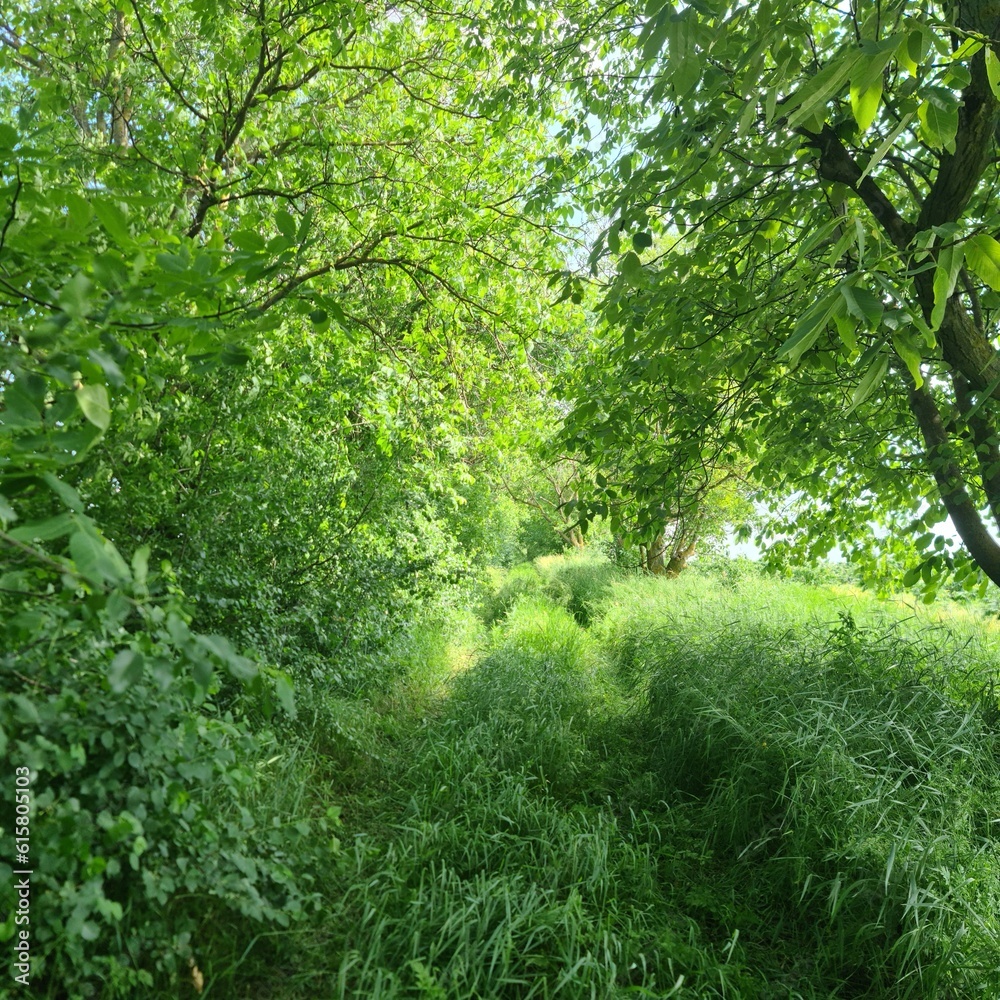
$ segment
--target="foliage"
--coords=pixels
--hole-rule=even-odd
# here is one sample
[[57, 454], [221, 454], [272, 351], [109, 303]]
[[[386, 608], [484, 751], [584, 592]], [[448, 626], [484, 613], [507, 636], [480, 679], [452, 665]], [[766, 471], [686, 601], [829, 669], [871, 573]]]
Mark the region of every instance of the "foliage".
[[[835, 6], [767, 1], [746, 4], [559, 5], [528, 14], [538, 34], [512, 51], [512, 68], [528, 75], [540, 35], [553, 54], [554, 80], [566, 82], [573, 103], [562, 119], [567, 154], [553, 165], [549, 192], [586, 174], [592, 181], [590, 211], [607, 221], [590, 257], [594, 275], [613, 266], [600, 306], [609, 331], [587, 356], [595, 370], [567, 423], [570, 446], [589, 440], [596, 453], [627, 456], [632, 475], [620, 477], [589, 505], [598, 512], [628, 496], [651, 518], [667, 496], [695, 497], [714, 476], [744, 466], [772, 517], [759, 535], [775, 559], [818, 558], [842, 541], [873, 576], [901, 562], [929, 584], [952, 572], [969, 588], [1000, 580], [1000, 550], [985, 526], [998, 510], [996, 313], [999, 287], [994, 139], [1000, 117], [996, 5], [980, 2]], [[963, 539], [959, 548], [940, 526], [947, 514]], [[872, 534], [873, 518], [889, 530]]]
[[[292, 369], [275, 358], [251, 362], [232, 386], [197, 382], [182, 419], [174, 421], [162, 414], [160, 440], [136, 443], [125, 428], [110, 436], [100, 461], [85, 464], [87, 497], [103, 511], [106, 528], [115, 534], [134, 533], [175, 559], [179, 581], [197, 605], [199, 625], [221, 632], [299, 678], [321, 673], [326, 681], [350, 690], [364, 687], [366, 657], [391, 637], [426, 599], [470, 569], [476, 553], [460, 553], [455, 510], [466, 477], [461, 466], [453, 470], [435, 459], [417, 458], [414, 444], [403, 439], [381, 448], [376, 437], [385, 427], [377, 406], [387, 403], [395, 409], [409, 401], [378, 399], [360, 406], [352, 424], [346, 412], [353, 403], [347, 390], [331, 405], [329, 391], [362, 373], [365, 383], [374, 387], [385, 364], [360, 355], [353, 366], [342, 354], [337, 369], [328, 345], [314, 341], [300, 346], [301, 368]], [[200, 443], [204, 455], [191, 465], [188, 482], [177, 475], [177, 454], [185, 439]], [[299, 404], [288, 411], [279, 405], [295, 390]], [[426, 402], [422, 420], [434, 418], [434, 405]], [[137, 499], [130, 485], [150, 484]], [[212, 427], [222, 406], [227, 422]], [[198, 399], [197, 388], [210, 393], [210, 401]], [[297, 382], [309, 371], [310, 385]]]
[[[574, 511], [579, 499], [580, 475], [579, 463], [563, 458], [549, 458], [538, 462], [524, 462], [518, 467], [503, 469], [500, 476], [504, 491], [512, 500], [531, 513], [527, 526], [532, 542], [533, 556], [552, 554], [566, 547], [582, 548], [586, 541]], [[542, 436], [538, 450], [543, 453], [551, 448], [551, 442]]]
[[[996, 790], [994, 645], [960, 647], [798, 584], [780, 590], [742, 569], [658, 589], [598, 557], [552, 558], [588, 524], [654, 548], [675, 529], [673, 556], [750, 511], [745, 482], [768, 507], [773, 556], [821, 554], [845, 537], [870, 569], [906, 551], [929, 596], [946, 569], [970, 585], [979, 571], [926, 529], [950, 512], [977, 567], [997, 579], [979, 509], [995, 501], [993, 314], [997, 289], [988, 150], [998, 115], [996, 45], [982, 5], [898, 6], [856, 22], [853, 9], [787, 5], [616, 8], [474, 3], [428, 7], [321, 2], [160, 4], [24, 3], [0, 19], [0, 752], [32, 771], [33, 989], [43, 995], [305, 995], [686, 996], [979, 995], [995, 991], [997, 873], [988, 849]], [[584, 212], [608, 217], [591, 262], [602, 282], [598, 334], [583, 279], [562, 273], [573, 252], [558, 228]], [[481, 602], [487, 637], [461, 606], [480, 593], [489, 561], [515, 566]], [[865, 541], [871, 516], [898, 530]], [[810, 607], [840, 612], [839, 622], [809, 622]], [[799, 514], [777, 531], [779, 498]]]
[[[447, 11], [430, 20], [332, 3], [287, 7], [265, 3], [255, 8], [184, 8], [170, 14], [99, 4], [79, 19], [59, 4], [25, 8], [4, 26], [2, 86], [9, 109], [0, 137], [12, 154], [2, 179], [8, 210], [3, 228], [5, 320], [0, 339], [4, 377], [0, 456], [5, 546], [47, 580], [80, 570], [68, 592], [71, 605], [82, 578], [97, 591], [127, 587], [126, 564], [117, 552], [137, 536], [158, 560], [169, 556], [205, 622], [244, 644], [284, 646], [283, 664], [309, 652], [320, 621], [342, 621], [314, 652], [322, 655], [382, 641], [378, 623], [459, 570], [447, 507], [460, 504], [466, 458], [503, 394], [517, 395], [524, 384], [524, 341], [541, 310], [522, 291], [551, 259], [551, 226], [521, 218], [525, 172], [541, 155], [544, 137], [524, 119], [467, 112], [469, 97], [499, 80], [487, 48], [466, 40]], [[303, 616], [283, 643], [269, 626], [294, 604]], [[374, 591], [371, 609], [343, 605], [363, 588]], [[248, 634], [249, 613], [266, 620], [264, 635]], [[4, 592], [30, 598], [14, 580]]]
[[[176, 991], [194, 968], [213, 979], [231, 973], [230, 939], [250, 938], [266, 925], [281, 927], [312, 918], [322, 899], [318, 891], [338, 852], [338, 811], [301, 780], [312, 775], [308, 762], [266, 730], [253, 733], [194, 682], [168, 684], [145, 669], [122, 693], [110, 692], [103, 649], [92, 647], [91, 655], [69, 672], [65, 663], [38, 650], [18, 659], [16, 675], [25, 683], [0, 703], [0, 723], [9, 734], [6, 758], [31, 769], [34, 812], [31, 829], [31, 982], [40, 995], [96, 996], [105, 995], [135, 996], [166, 982]], [[15, 930], [13, 909], [0, 934], [7, 941]], [[286, 793], [268, 796], [270, 782]]]
[[467, 542], [486, 533], [461, 515], [495, 428], [510, 433], [520, 400], [540, 389], [530, 365], [531, 338], [543, 320], [556, 328], [537, 291], [539, 275], [557, 263], [559, 212], [526, 218], [525, 196], [551, 138], [519, 109], [483, 114], [478, 97], [507, 85], [484, 31], [468, 31], [467, 10], [403, 11], [377, 4], [76, 4], [57, 1], [5, 10], [0, 23], [0, 643], [3, 654], [0, 749], [21, 754], [33, 770], [40, 915], [33, 989], [129, 995], [176, 991], [188, 957], [213, 985], [235, 974], [246, 948], [281, 932], [312, 907], [327, 865], [337, 799], [315, 770], [315, 726], [337, 714], [320, 695], [385, 690], [406, 665], [375, 655], [413, 632], [413, 620], [492, 553]]

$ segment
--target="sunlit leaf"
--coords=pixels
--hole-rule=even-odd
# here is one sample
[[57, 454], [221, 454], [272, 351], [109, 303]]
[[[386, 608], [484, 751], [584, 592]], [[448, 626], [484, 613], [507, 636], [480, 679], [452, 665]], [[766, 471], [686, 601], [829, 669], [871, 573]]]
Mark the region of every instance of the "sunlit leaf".
[[79, 387], [76, 392], [76, 398], [80, 409], [87, 420], [102, 431], [107, 430], [110, 425], [111, 418], [110, 401], [106, 387], [100, 384], [87, 384]]

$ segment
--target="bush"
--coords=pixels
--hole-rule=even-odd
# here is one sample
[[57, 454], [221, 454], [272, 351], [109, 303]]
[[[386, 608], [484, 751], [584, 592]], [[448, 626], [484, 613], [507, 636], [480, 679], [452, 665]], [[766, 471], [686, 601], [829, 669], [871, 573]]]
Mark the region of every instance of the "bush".
[[[180, 978], [225, 976], [238, 957], [231, 954], [235, 942], [247, 942], [262, 928], [285, 929], [320, 906], [318, 886], [336, 851], [337, 812], [311, 799], [303, 783], [312, 765], [292, 743], [280, 745], [269, 731], [253, 733], [244, 721], [220, 710], [196, 686], [175, 682], [164, 688], [147, 675], [120, 694], [110, 693], [103, 666], [96, 662], [70, 665], [51, 659], [49, 665], [20, 663], [19, 673], [30, 680], [21, 690], [7, 690], [0, 701], [0, 725], [20, 735], [10, 740], [7, 759], [31, 770], [32, 984], [35, 995], [128, 997], [177, 991]], [[12, 857], [10, 830], [2, 838], [4, 860]], [[8, 938], [15, 928], [8, 920], [2, 934]]]

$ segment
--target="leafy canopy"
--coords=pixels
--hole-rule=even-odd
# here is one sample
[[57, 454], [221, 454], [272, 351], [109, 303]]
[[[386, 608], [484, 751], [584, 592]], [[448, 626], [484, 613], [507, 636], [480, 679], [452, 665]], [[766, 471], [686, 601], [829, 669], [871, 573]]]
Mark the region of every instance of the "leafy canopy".
[[[1000, 513], [1000, 440], [996, 428], [1000, 370], [995, 328], [1000, 289], [995, 137], [1000, 116], [1000, 8], [991, 2], [854, 4], [701, 1], [683, 5], [651, 3], [553, 10], [541, 30], [553, 52], [553, 80], [572, 94], [575, 110], [564, 117], [565, 170], [554, 186], [590, 170], [588, 210], [608, 220], [590, 258], [595, 276], [607, 260], [614, 267], [601, 301], [608, 334], [567, 425], [569, 440], [597, 452], [635, 451], [629, 498], [651, 512], [663, 498], [747, 461], [759, 496], [774, 511], [789, 497], [798, 513], [792, 522], [773, 519], [763, 538], [784, 535], [784, 551], [816, 556], [845, 540], [872, 569], [889, 555], [903, 555], [929, 581], [952, 569], [971, 584], [988, 577], [1000, 583], [1000, 550], [987, 525]], [[964, 543], [956, 552], [932, 528], [949, 514]], [[522, 47], [511, 54], [511, 66], [527, 75], [529, 50]], [[873, 519], [891, 528], [890, 538], [872, 537]]]

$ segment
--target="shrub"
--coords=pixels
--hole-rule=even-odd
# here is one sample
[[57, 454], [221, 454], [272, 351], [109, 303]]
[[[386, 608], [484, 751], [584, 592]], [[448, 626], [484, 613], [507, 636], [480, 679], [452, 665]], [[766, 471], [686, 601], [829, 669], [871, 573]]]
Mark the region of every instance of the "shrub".
[[[310, 800], [303, 781], [312, 765], [266, 731], [252, 733], [244, 720], [222, 711], [196, 687], [177, 682], [162, 687], [147, 674], [120, 694], [110, 693], [103, 666], [97, 662], [69, 664], [19, 663], [19, 673], [28, 680], [22, 690], [6, 690], [0, 699], [0, 725], [12, 733], [7, 759], [31, 769], [32, 983], [36, 995], [130, 997], [176, 989], [180, 977], [226, 975], [234, 942], [247, 942], [259, 928], [286, 928], [319, 906], [318, 883], [336, 851], [337, 812]], [[12, 857], [10, 830], [2, 838], [4, 860]], [[3, 932], [8, 938], [14, 925], [8, 920]]]

